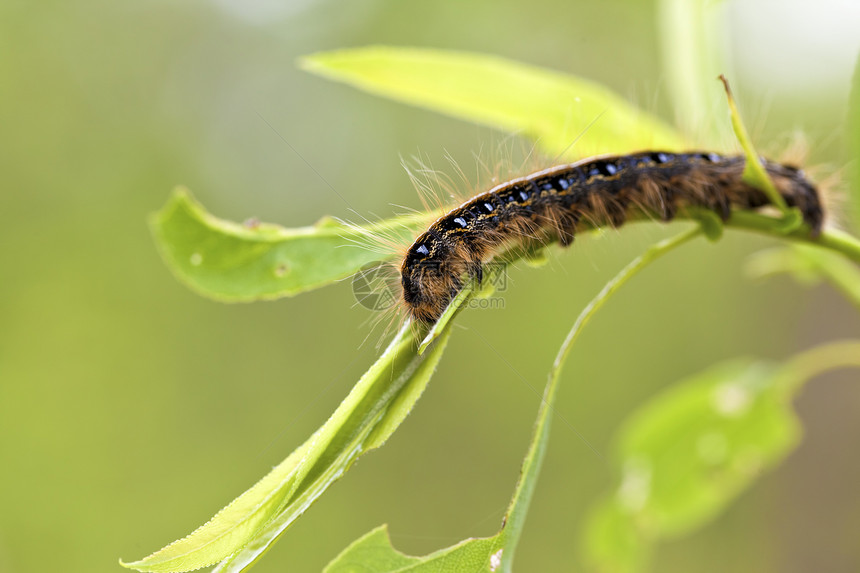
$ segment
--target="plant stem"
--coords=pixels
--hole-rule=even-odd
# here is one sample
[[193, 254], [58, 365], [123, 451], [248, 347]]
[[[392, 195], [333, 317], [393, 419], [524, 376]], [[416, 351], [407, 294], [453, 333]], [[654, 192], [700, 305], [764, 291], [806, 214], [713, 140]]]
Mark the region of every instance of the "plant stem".
[[554, 396], [556, 384], [571, 348], [584, 327], [590, 320], [596, 311], [601, 308], [609, 297], [629, 279], [653, 261], [703, 233], [701, 227], [698, 226], [675, 236], [661, 241], [653, 245], [641, 255], [628, 264], [622, 271], [606, 284], [600, 292], [585, 308], [578, 317], [559, 350], [550, 373], [545, 398]]
[[814, 377], [831, 370], [854, 367], [860, 367], [860, 340], [845, 340], [825, 344], [811, 349], [795, 356], [782, 367], [782, 374], [786, 380], [786, 384], [791, 396], [801, 387], [803, 383]]
[[757, 232], [772, 236], [778, 239], [787, 239], [806, 243], [838, 252], [856, 262], [860, 263], [860, 240], [853, 236], [837, 229], [824, 229], [818, 237], [812, 237], [806, 226], [786, 232], [782, 224], [782, 220], [758, 213], [743, 211], [733, 212], [730, 219], [725, 223], [727, 227]]
[[591, 318], [624, 283], [649, 264], [663, 255], [702, 234], [702, 228], [697, 226], [674, 237], [658, 242], [630, 263], [615, 276], [582, 311], [564, 341], [551, 368], [539, 410], [531, 442], [523, 464], [521, 475], [506, 515], [505, 531], [510, 532], [505, 543], [506, 551], [504, 563], [506, 573], [510, 571], [514, 550], [519, 537], [546, 449], [553, 405], [562, 369], [570, 350], [582, 329]]

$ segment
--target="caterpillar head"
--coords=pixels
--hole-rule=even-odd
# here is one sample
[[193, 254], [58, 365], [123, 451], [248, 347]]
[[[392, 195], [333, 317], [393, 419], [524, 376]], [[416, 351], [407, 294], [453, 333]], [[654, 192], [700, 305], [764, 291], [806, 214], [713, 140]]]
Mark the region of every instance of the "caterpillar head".
[[418, 238], [409, 250], [401, 266], [402, 299], [407, 311], [414, 319], [426, 323], [431, 323], [438, 319], [447, 304], [451, 299], [451, 292], [453, 287], [451, 271], [447, 267], [441, 243], [430, 236], [425, 234]]

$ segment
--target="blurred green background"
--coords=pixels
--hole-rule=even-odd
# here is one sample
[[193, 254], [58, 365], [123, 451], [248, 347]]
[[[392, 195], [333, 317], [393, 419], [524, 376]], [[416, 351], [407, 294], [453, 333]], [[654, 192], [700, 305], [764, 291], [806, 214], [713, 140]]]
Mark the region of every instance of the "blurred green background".
[[[2, 573], [120, 571], [116, 558], [136, 559], [191, 531], [279, 462], [326, 418], [377, 354], [367, 337], [370, 312], [354, 304], [348, 280], [290, 301], [227, 306], [200, 298], [176, 282], [159, 259], [145, 222], [175, 184], [185, 184], [217, 215], [240, 221], [252, 216], [290, 226], [307, 225], [325, 214], [357, 219], [328, 183], [362, 216], [383, 216], [421, 205], [398, 159], [420, 151], [441, 167], [446, 152], [473, 173], [473, 153], [496, 146], [504, 135], [370, 96], [295, 70], [295, 57], [321, 50], [372, 44], [415, 45], [492, 53], [596, 79], [671, 121], [654, 4], [630, 0], [596, 2], [455, 0], [433, 2], [276, 0], [4, 2], [0, 3], [0, 564]], [[518, 474], [548, 366], [577, 313], [609, 277], [665, 230], [656, 225], [640, 225], [579, 242], [569, 253], [556, 251], [546, 268], [513, 270], [503, 310], [467, 312], [422, 402], [386, 447], [363, 460], [294, 526], [254, 570], [318, 571], [353, 539], [385, 521], [399, 550], [423, 554], [464, 538], [495, 533]], [[744, 257], [770, 240], [731, 232], [717, 245], [694, 243], [657, 264], [617, 296], [587, 331], [571, 358], [556, 410], [606, 456], [617, 423], [653, 392], [718, 360], [746, 354], [779, 359], [818, 342], [856, 334], [860, 322], [850, 306], [828, 287], [804, 289], [785, 277], [758, 283], [744, 275]], [[796, 404], [807, 430], [804, 444], [780, 469], [765, 476], [716, 522], [686, 540], [660, 547], [655, 571], [860, 571], [860, 455], [860, 387], [850, 372], [812, 383]], [[760, 148], [779, 151], [795, 129], [805, 133], [811, 145], [810, 164], [844, 165], [842, 122], [852, 66], [859, 46], [860, 11], [848, 0], [809, 2], [725, 2], [727, 68]], [[558, 420], [518, 554], [519, 571], [579, 570], [575, 544], [588, 505], [613, 484], [608, 466]]]

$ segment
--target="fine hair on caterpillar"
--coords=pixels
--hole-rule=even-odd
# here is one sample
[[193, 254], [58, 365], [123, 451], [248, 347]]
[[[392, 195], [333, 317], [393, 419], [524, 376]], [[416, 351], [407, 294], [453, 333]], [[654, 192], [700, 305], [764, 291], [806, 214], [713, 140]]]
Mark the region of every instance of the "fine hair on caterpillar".
[[[645, 151], [626, 155], [596, 157], [546, 169], [502, 183], [477, 195], [441, 216], [417, 237], [402, 259], [400, 266], [401, 301], [408, 315], [414, 320], [425, 324], [435, 322], [471, 276], [481, 283], [485, 263], [503, 250], [518, 245], [530, 248], [557, 242], [562, 246], [569, 246], [580, 229], [622, 226], [627, 220], [655, 219], [667, 222], [691, 210], [706, 209], [727, 222], [734, 210], [754, 210], [771, 204], [768, 194], [744, 181], [745, 156], [729, 156], [703, 151], [682, 152]], [[818, 190], [802, 171], [792, 166], [763, 159], [763, 166], [787, 205], [798, 208], [813, 237], [821, 231], [824, 214]]]
[[[350, 278], [355, 304], [375, 312], [367, 320], [374, 326], [368, 335], [382, 325], [383, 335], [378, 338], [377, 346], [386, 338], [386, 333], [397, 330], [410, 315], [403, 304], [400, 269], [400, 263], [421, 227], [425, 227], [435, 218], [480, 192], [523, 174], [536, 171], [552, 161], [537, 154], [535, 144], [526, 142], [515, 135], [510, 135], [495, 144], [483, 145], [471, 155], [475, 166], [467, 169], [448, 152], [444, 153], [440, 168], [429, 155], [420, 153], [401, 158], [401, 164], [420, 200], [421, 210], [394, 204], [401, 212], [401, 217], [414, 217], [419, 226], [379, 225], [362, 216], [363, 224], [339, 220], [354, 232], [345, 240], [366, 250], [378, 253], [381, 260], [365, 264]], [[507, 265], [502, 262], [488, 262], [482, 266], [483, 286], [498, 292], [505, 291], [507, 282]], [[468, 308], [495, 309], [505, 308], [503, 297], [481, 298], [466, 301]]]

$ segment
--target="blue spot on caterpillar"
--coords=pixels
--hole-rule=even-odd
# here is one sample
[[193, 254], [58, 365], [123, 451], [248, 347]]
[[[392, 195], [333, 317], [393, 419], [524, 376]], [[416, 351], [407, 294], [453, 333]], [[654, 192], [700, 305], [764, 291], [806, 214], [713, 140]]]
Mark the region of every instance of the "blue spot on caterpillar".
[[[745, 158], [706, 152], [675, 153], [651, 151], [620, 156], [585, 159], [576, 163], [554, 167], [503, 183], [475, 197], [436, 220], [409, 248], [400, 267], [403, 303], [412, 319], [426, 323], [434, 322], [462, 287], [464, 275], [481, 276], [482, 263], [503, 247], [518, 244], [559, 242], [563, 246], [571, 245], [581, 221], [594, 227], [622, 225], [628, 218], [657, 218], [663, 221], [671, 221], [678, 212], [691, 207], [712, 210], [725, 221], [730, 218], [732, 210], [752, 210], [770, 204], [766, 194], [742, 181]], [[796, 168], [765, 160], [763, 165], [789, 207], [798, 207], [813, 236], [821, 231], [824, 215], [817, 188]]]

